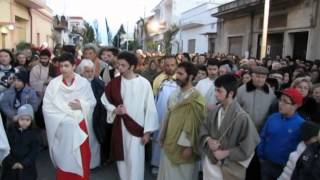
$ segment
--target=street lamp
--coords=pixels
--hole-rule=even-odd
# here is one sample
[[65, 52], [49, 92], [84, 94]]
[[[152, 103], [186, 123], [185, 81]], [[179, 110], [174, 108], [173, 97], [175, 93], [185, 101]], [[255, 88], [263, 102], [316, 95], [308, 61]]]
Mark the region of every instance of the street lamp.
[[260, 56], [261, 61], [264, 57], [266, 57], [267, 43], [268, 24], [269, 18], [270, 1], [271, 0], [265, 0], [264, 11], [263, 29], [262, 40]]

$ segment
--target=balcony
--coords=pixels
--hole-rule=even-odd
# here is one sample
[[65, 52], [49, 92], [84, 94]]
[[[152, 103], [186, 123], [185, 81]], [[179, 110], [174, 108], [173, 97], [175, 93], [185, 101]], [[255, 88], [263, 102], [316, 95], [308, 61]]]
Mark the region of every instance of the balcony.
[[[252, 12], [258, 12], [258, 13], [263, 11], [264, 4], [264, 0], [236, 0], [229, 3], [227, 3], [218, 7], [218, 11], [211, 16], [219, 18], [224, 18], [235, 17], [235, 16], [239, 17], [241, 16], [250, 14]], [[301, 2], [303, 0], [271, 0], [271, 8], [269, 9], [275, 10], [292, 6], [297, 4]]]
[[14, 0], [18, 3], [30, 8], [37, 9], [41, 9], [46, 7], [45, 3], [40, 0]]

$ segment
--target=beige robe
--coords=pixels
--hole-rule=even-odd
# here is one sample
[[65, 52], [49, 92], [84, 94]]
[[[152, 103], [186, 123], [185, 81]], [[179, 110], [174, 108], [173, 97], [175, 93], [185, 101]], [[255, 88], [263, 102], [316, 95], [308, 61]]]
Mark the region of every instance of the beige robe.
[[[207, 119], [202, 124], [200, 128], [199, 141], [199, 150], [202, 152], [203, 158], [204, 179], [231, 180], [243, 180], [245, 177], [246, 169], [254, 153], [255, 147], [260, 142], [259, 136], [254, 125], [249, 116], [240, 106], [236, 101], [233, 101], [226, 110], [225, 112], [221, 111], [222, 106], [219, 106], [215, 109], [209, 112]], [[218, 162], [209, 148], [207, 144], [208, 137], [220, 141], [222, 150], [230, 150], [230, 155], [223, 160]]]

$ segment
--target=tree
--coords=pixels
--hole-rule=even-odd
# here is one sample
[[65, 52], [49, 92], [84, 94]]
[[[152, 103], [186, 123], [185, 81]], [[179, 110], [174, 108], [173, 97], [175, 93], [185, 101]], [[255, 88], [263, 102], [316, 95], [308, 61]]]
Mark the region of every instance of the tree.
[[114, 37], [113, 42], [113, 46], [119, 48], [121, 48], [121, 40], [123, 39], [123, 35], [127, 33], [126, 32], [124, 29], [123, 24], [122, 24]]
[[171, 42], [173, 37], [179, 30], [178, 26], [177, 25], [173, 25], [164, 33], [164, 37], [163, 41], [164, 41], [165, 54], [170, 55], [171, 53], [172, 46]]
[[86, 30], [83, 37], [83, 44], [92, 43], [96, 42], [95, 41], [95, 31], [91, 25], [87, 22], [86, 21], [84, 25], [86, 29]]

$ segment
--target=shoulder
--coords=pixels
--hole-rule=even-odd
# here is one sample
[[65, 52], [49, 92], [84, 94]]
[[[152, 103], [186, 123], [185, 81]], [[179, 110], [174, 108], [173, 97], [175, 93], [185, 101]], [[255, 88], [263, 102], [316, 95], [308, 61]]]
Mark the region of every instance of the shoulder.
[[138, 75], [138, 79], [142, 84], [147, 85], [149, 86], [150, 84], [150, 82], [144, 77], [140, 75]]

